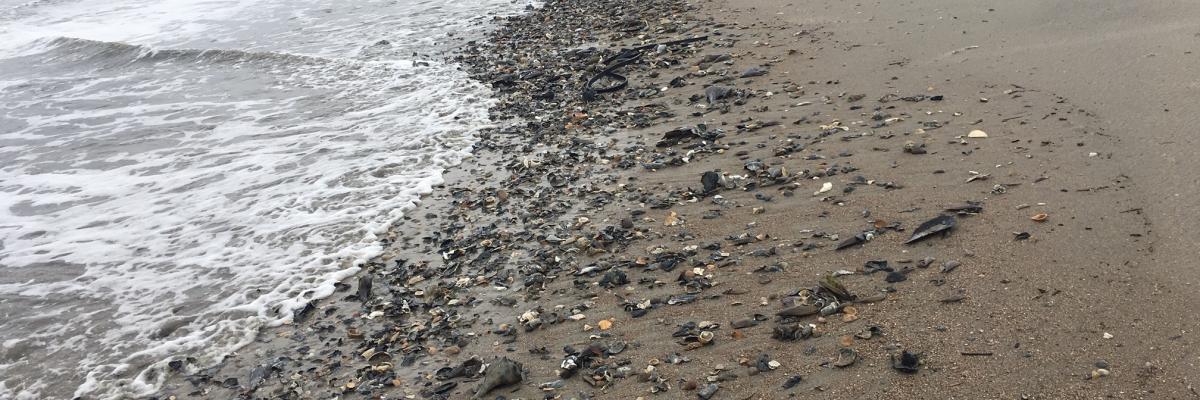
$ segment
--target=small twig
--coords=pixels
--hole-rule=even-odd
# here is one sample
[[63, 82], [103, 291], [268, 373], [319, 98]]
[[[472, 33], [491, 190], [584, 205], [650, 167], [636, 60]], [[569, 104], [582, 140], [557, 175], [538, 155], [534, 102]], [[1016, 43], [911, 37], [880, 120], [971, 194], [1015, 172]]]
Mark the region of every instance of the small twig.
[[1028, 114], [1023, 114], [1019, 115], [1007, 118], [1001, 120], [1001, 122], [1007, 122], [1014, 119], [1022, 118], [1028, 116]]
[[959, 353], [964, 356], [992, 356], [994, 352], [975, 352], [963, 351]]

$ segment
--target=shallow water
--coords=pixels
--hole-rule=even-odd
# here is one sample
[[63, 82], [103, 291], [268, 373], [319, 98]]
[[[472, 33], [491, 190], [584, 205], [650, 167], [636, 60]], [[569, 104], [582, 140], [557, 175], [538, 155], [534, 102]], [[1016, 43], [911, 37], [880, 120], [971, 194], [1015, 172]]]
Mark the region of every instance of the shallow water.
[[177, 0], [154, 1], [0, 0], [0, 318], [0, 398], [120, 398], [153, 393], [167, 359], [188, 354], [206, 363], [251, 340], [261, 325], [287, 323], [297, 307], [331, 292], [333, 283], [357, 271], [355, 265], [381, 251], [377, 237], [441, 179], [441, 171], [466, 157], [474, 131], [487, 124], [488, 91], [440, 56], [458, 42], [479, 34], [493, 16], [520, 12], [527, 4], [513, 1], [223, 1]]

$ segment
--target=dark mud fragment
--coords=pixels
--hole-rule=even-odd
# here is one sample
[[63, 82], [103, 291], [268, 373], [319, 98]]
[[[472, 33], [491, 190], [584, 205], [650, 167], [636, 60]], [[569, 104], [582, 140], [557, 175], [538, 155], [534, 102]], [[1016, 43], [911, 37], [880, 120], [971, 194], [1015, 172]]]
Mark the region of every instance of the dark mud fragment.
[[903, 273], [899, 271], [891, 271], [893, 272], [888, 272], [884, 280], [889, 283], [895, 283], [902, 282], [907, 280], [907, 276]]
[[719, 173], [714, 171], [707, 171], [701, 176], [701, 181], [703, 189], [703, 194], [707, 194], [712, 193], [721, 188], [721, 177]]
[[373, 279], [372, 275], [361, 275], [358, 280], [358, 284], [356, 293], [356, 297], [359, 301], [366, 302], [371, 298]]

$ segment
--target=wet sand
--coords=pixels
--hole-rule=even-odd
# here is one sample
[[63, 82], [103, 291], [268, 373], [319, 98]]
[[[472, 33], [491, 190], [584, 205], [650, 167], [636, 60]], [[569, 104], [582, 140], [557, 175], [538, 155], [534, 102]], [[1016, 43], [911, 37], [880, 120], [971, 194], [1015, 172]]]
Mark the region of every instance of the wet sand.
[[[479, 79], [495, 83], [502, 103], [495, 113], [508, 127], [484, 133], [475, 158], [447, 175], [449, 180], [397, 229], [391, 252], [366, 269], [372, 278], [370, 299], [359, 299], [356, 279], [290, 326], [264, 332], [261, 339], [211, 370], [185, 363], [169, 379], [164, 394], [187, 398], [471, 398], [480, 379], [472, 374], [439, 380], [438, 369], [505, 356], [524, 365], [524, 380], [482, 398], [693, 398], [709, 384], [718, 399], [806, 397], [853, 398], [1200, 398], [1195, 335], [1198, 269], [1188, 263], [1198, 161], [1187, 156], [1198, 144], [1189, 130], [1196, 94], [1189, 72], [1200, 21], [1199, 5], [1049, 2], [920, 1], [901, 4], [752, 0], [695, 3], [603, 1], [584, 4], [555, 2], [510, 22], [487, 43], [464, 49], [465, 62]], [[619, 71], [630, 78], [628, 88], [584, 102], [578, 88], [619, 48], [699, 36], [708, 40], [651, 53]], [[776, 317], [800, 293], [821, 294], [818, 283], [839, 269], [855, 273], [834, 278], [855, 296], [828, 316]], [[905, 245], [920, 224], [939, 215], [957, 215], [952, 232]], [[724, 137], [658, 144], [666, 132], [700, 125]], [[691, 321], [714, 335], [704, 346], [672, 334]], [[779, 340], [774, 328], [814, 325], [811, 339]], [[915, 374], [894, 369], [892, 361], [906, 350], [920, 357]], [[704, 172], [724, 174], [725, 186], [711, 193], [701, 193]], [[837, 251], [838, 245], [865, 231], [872, 240]], [[713, 86], [731, 89], [729, 96], [709, 103], [707, 89]], [[835, 366], [844, 348], [858, 354], [852, 365]], [[970, 202], [983, 208], [976, 214], [945, 211]], [[585, 367], [562, 374], [565, 356]], [[766, 70], [765, 76], [739, 77], [751, 67]], [[882, 261], [896, 273], [869, 272]], [[987, 132], [987, 138], [966, 138], [973, 129]]]

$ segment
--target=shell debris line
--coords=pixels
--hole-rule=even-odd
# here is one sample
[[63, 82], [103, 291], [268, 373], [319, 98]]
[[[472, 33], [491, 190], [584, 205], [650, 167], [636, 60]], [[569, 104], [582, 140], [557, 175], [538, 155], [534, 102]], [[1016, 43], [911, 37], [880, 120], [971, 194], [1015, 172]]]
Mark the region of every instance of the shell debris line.
[[[1106, 154], [1116, 145], [1097, 133], [1105, 121], [1034, 85], [934, 76], [915, 59], [857, 65], [844, 58], [867, 52], [825, 26], [797, 25], [773, 14], [724, 1], [700, 4], [681, 1], [550, 0], [518, 16], [499, 18], [486, 38], [464, 44], [450, 59], [494, 91], [493, 126], [478, 133], [473, 156], [396, 228], [384, 254], [363, 267], [370, 286], [349, 279], [329, 300], [317, 303], [307, 319], [249, 347], [280, 359], [265, 359], [244, 351], [217, 368], [185, 365], [176, 375], [173, 394], [238, 395], [291, 398], [345, 396], [435, 398], [772, 398], [816, 392], [834, 398], [1018, 396], [1030, 398], [1083, 398], [1139, 375], [1149, 351], [1126, 324], [1084, 320], [1079, 312], [1105, 315], [1128, 305], [1100, 295], [1133, 272], [1123, 261], [1104, 264], [1117, 273], [1093, 278], [1103, 259], [1146, 251], [1137, 212], [1122, 213], [1134, 191], [1108, 157], [1077, 157], [1079, 143]], [[255, 387], [219, 383], [264, 366], [270, 377]], [[842, 69], [869, 68], [891, 79], [874, 87]], [[1114, 338], [1063, 333], [1050, 321], [1069, 320], [1073, 332], [1113, 332]], [[373, 368], [366, 350], [390, 354], [389, 368]], [[995, 370], [1037, 372], [989, 376]], [[986, 47], [954, 57], [979, 57]]]

